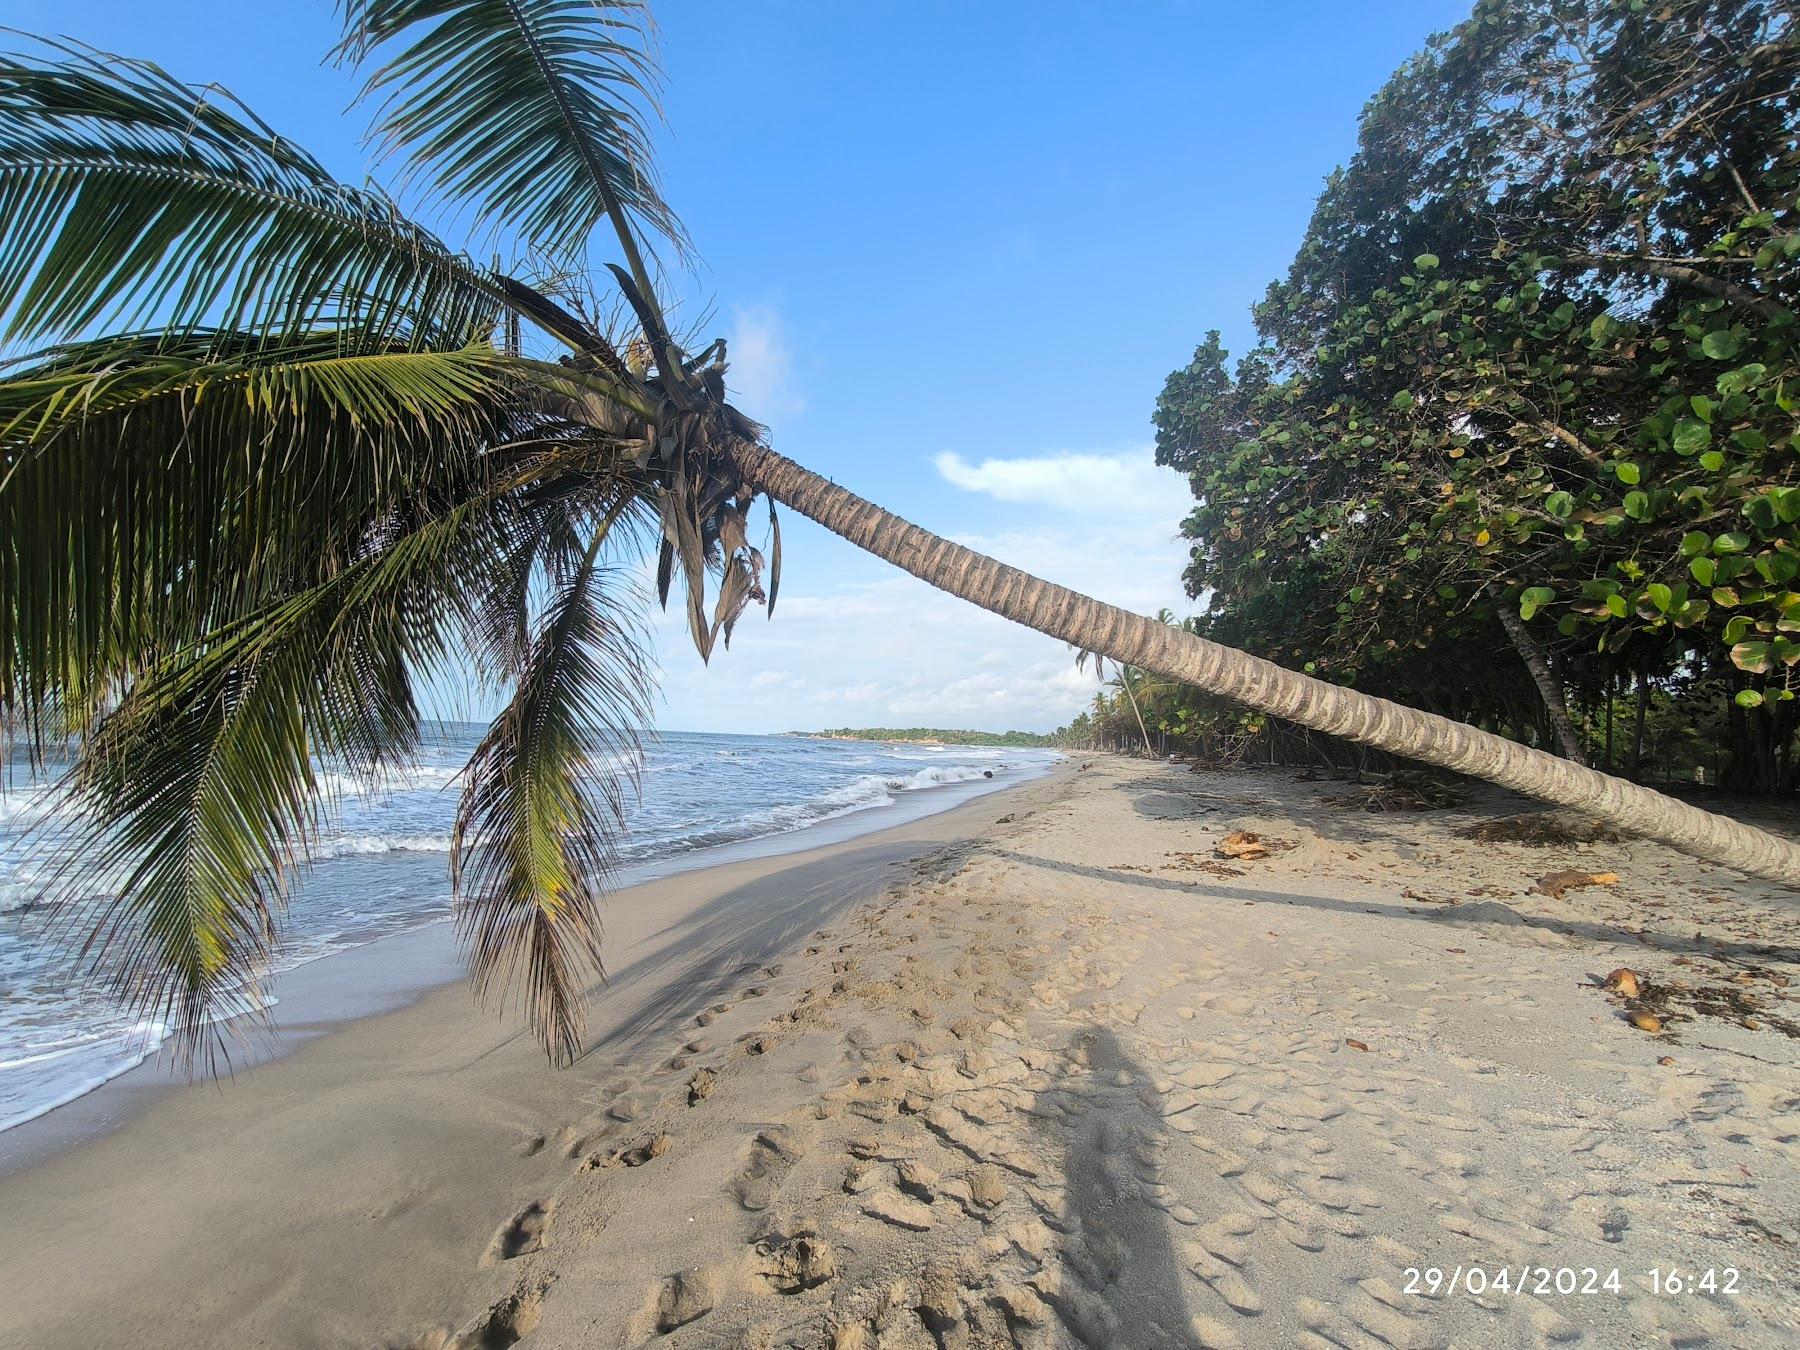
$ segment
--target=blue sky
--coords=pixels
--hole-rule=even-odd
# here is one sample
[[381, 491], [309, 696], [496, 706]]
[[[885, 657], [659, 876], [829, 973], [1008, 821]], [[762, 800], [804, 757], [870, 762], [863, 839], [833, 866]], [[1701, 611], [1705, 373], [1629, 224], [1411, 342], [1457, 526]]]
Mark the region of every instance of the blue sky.
[[[733, 391], [787, 454], [922, 524], [1029, 569], [1139, 611], [1179, 608], [1185, 485], [1150, 462], [1150, 412], [1163, 378], [1215, 326], [1235, 352], [1248, 345], [1248, 308], [1291, 258], [1323, 176], [1352, 152], [1359, 107], [1426, 37], [1466, 14], [1466, 0], [1270, 4], [808, 3], [694, 0], [657, 7], [668, 125], [659, 139], [666, 193], [697, 243], [699, 267], [677, 280], [685, 313], [731, 338]], [[790, 514], [784, 517], [785, 581], [774, 621], [747, 615], [732, 648], [702, 668], [676, 614], [657, 623], [666, 728], [768, 732], [854, 724], [1050, 729], [1084, 705], [1094, 686], [1062, 645], [941, 596]], [[186, 80], [219, 82], [350, 182], [371, 172], [353, 76], [321, 62], [337, 33], [331, 0], [177, 0], [8, 0], [6, 23], [157, 61]]]

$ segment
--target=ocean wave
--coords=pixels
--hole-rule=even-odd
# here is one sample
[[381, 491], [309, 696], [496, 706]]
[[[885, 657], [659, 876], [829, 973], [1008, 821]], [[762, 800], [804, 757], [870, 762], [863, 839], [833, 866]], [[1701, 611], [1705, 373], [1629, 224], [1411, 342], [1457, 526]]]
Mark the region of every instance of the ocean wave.
[[[670, 733], [648, 746], [642, 773], [654, 775], [631, 810], [632, 828], [623, 842], [626, 861], [636, 863], [782, 835], [858, 813], [877, 812], [905, 800], [949, 788], [951, 801], [978, 789], [954, 787], [993, 778], [996, 788], [1039, 763], [1034, 752], [982, 747], [847, 747], [713, 738]], [[164, 1039], [161, 1027], [133, 1026], [129, 1017], [57, 982], [54, 946], [34, 942], [36, 920], [13, 912], [59, 901], [114, 894], [119, 878], [104, 876], [84, 858], [78, 877], [56, 875], [80, 844], [45, 830], [27, 840], [23, 829], [54, 796], [54, 784], [18, 780], [0, 797], [0, 980], [15, 997], [0, 1007], [0, 1129], [74, 1098], [142, 1061]], [[435, 876], [451, 843], [462, 754], [475, 745], [483, 729], [469, 727], [465, 745], [429, 746], [420, 762], [370, 783], [337, 763], [321, 763], [315, 773], [329, 796], [326, 827], [310, 856], [325, 865], [294, 889], [282, 945], [269, 976], [405, 930], [450, 921], [446, 877]], [[608, 757], [606, 769], [631, 768], [626, 757]]]
[[392, 769], [372, 779], [363, 776], [328, 768], [315, 776], [322, 795], [328, 799], [386, 798], [409, 792], [441, 790], [454, 782], [463, 772], [463, 766], [421, 764]]
[[167, 1027], [159, 1022], [141, 1022], [122, 1031], [91, 1032], [46, 1046], [28, 1044], [8, 1059], [0, 1060], [0, 1108], [0, 1130], [8, 1129], [72, 1101], [150, 1058], [166, 1037]]
[[743, 842], [798, 830], [845, 816], [893, 804], [898, 795], [994, 777], [995, 768], [954, 764], [933, 766], [906, 774], [862, 775], [796, 802], [772, 806], [675, 838], [663, 836], [626, 847], [626, 857], [637, 859]]
[[349, 856], [405, 852], [449, 852], [452, 844], [451, 836], [447, 834], [348, 834], [322, 839], [310, 856], [315, 860]]

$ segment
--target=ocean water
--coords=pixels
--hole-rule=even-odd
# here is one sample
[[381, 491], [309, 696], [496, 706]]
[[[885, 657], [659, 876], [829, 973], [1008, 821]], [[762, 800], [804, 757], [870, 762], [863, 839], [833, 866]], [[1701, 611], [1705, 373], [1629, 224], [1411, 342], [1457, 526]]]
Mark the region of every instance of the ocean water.
[[[785, 836], [831, 820], [869, 829], [1043, 772], [1057, 756], [1045, 750], [828, 741], [795, 737], [664, 733], [646, 748], [624, 848], [624, 884], [640, 873], [707, 864], [710, 849], [753, 841], [777, 848]], [[57, 850], [51, 786], [11, 762], [0, 798], [0, 1131], [42, 1114], [144, 1061], [165, 1039], [163, 1025], [132, 1020], [86, 982], [55, 908], [45, 903], [46, 881], [67, 858]], [[276, 972], [402, 931], [450, 920], [449, 848], [461, 771], [482, 730], [466, 723], [436, 727], [415, 766], [376, 792], [340, 776], [333, 779], [339, 806], [286, 913]], [[109, 879], [77, 870], [85, 893], [104, 899]]]

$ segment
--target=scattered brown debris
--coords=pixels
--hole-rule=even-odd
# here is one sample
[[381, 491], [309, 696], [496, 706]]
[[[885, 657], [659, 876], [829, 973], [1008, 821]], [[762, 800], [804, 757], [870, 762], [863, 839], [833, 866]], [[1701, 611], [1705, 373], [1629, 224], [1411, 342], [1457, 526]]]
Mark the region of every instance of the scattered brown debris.
[[1633, 1026], [1648, 1033], [1660, 1033], [1663, 1029], [1663, 1024], [1660, 1018], [1654, 1014], [1643, 1010], [1634, 1010], [1629, 1013], [1628, 1019]]
[[1511, 843], [1542, 847], [1618, 842], [1622, 836], [1600, 821], [1584, 823], [1556, 813], [1545, 812], [1516, 815], [1477, 822], [1458, 831], [1462, 837], [1485, 843]]
[[1230, 867], [1215, 858], [1192, 852], [1171, 852], [1164, 855], [1169, 860], [1163, 864], [1163, 870], [1182, 871], [1197, 871], [1224, 878], [1240, 877], [1246, 874], [1243, 869]]
[[1345, 1045], [1350, 1049], [1362, 1052], [1368, 1052], [1369, 1048], [1366, 1043], [1356, 1039], [1352, 1039], [1346, 1038]]
[[1333, 806], [1379, 813], [1402, 811], [1417, 812], [1454, 808], [1462, 803], [1462, 796], [1455, 788], [1427, 774], [1409, 771], [1399, 771], [1359, 787], [1348, 794], [1322, 799]]
[[1676, 1062], [1673, 1057], [1665, 1055], [1658, 1058], [1657, 1062], [1659, 1066], [1670, 1067], [1674, 1066]]
[[1454, 897], [1440, 896], [1408, 887], [1402, 891], [1402, 898], [1416, 902], [1440, 905], [1456, 906], [1461, 903], [1460, 899]]
[[1794, 1001], [1785, 991], [1786, 977], [1771, 969], [1753, 966], [1708, 971], [1691, 959], [1675, 958], [1674, 963], [1686, 966], [1690, 972], [1700, 972], [1694, 977], [1652, 982], [1639, 973], [1639, 991], [1631, 1005], [1649, 1011], [1670, 1027], [1697, 1018], [1708, 1018], [1753, 1030], [1771, 1029], [1791, 1038], [1800, 1038], [1800, 1018], [1789, 1017], [1783, 1005]]
[[1553, 899], [1561, 899], [1567, 891], [1595, 887], [1608, 887], [1618, 885], [1619, 876], [1611, 872], [1589, 872], [1577, 870], [1558, 870], [1539, 877], [1534, 889]]
[[1635, 971], [1621, 966], [1609, 973], [1605, 979], [1604, 986], [1608, 991], [1617, 993], [1629, 999], [1637, 998], [1645, 981]]
[[1265, 858], [1272, 853], [1294, 848], [1293, 842], [1263, 838], [1255, 833], [1247, 831], [1234, 831], [1215, 845], [1214, 852], [1217, 857], [1242, 861], [1253, 861]]

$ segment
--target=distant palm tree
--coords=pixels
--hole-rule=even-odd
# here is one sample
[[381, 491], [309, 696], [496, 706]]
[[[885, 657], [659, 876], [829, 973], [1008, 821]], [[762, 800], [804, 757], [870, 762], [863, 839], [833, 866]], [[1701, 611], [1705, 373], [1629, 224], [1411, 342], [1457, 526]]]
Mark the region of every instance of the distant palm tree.
[[[1800, 882], [1794, 844], [1469, 727], [1317, 681], [1032, 577], [911, 525], [780, 455], [724, 394], [725, 344], [689, 353], [656, 300], [651, 242], [684, 250], [683, 231], [657, 189], [642, 114], [656, 87], [636, 5], [623, 0], [343, 0], [343, 61], [369, 64], [375, 142], [418, 195], [512, 241], [537, 264], [535, 284], [450, 247], [379, 189], [347, 187], [228, 95], [71, 42], [40, 42], [0, 61], [0, 335], [16, 358], [0, 388], [0, 719], [36, 750], [67, 733], [79, 743], [66, 788], [85, 828], [84, 874], [116, 878], [114, 898], [80, 910], [85, 953], [139, 1009], [171, 1019], [193, 1047], [212, 1013], [240, 1010], [276, 939], [282, 899], [329, 804], [318, 761], [375, 779], [408, 759], [421, 737], [420, 681], [475, 677], [504, 689], [506, 702], [469, 763], [457, 820], [452, 869], [477, 986], [498, 997], [521, 988], [532, 1025], [559, 1061], [580, 1052], [584, 995], [600, 966], [599, 900], [625, 795], [620, 775], [649, 707], [636, 611], [621, 595], [619, 544], [657, 531], [663, 600], [680, 572], [693, 639], [704, 657], [752, 602], [776, 602], [780, 543], [772, 512], [769, 557], [750, 543], [749, 509], [759, 492], [946, 591], [1119, 663], [1202, 688], [1315, 729], [1505, 784], [1748, 871]], [[601, 223], [610, 221], [622, 263], [607, 266], [632, 326], [614, 335], [592, 315], [585, 261]], [[526, 323], [567, 350], [548, 362], [524, 355], [516, 334]]]
[[[1109, 684], [1122, 690], [1128, 701], [1138, 725], [1146, 755], [1155, 754], [1137, 696], [1132, 684], [1130, 667], [1121, 664], [1117, 667], [1119, 673]], [[1076, 664], [1078, 670], [1085, 669], [1086, 663], [1092, 659], [1097, 677], [1105, 680], [1104, 659], [1100, 654], [1084, 650], [1078, 650]]]

